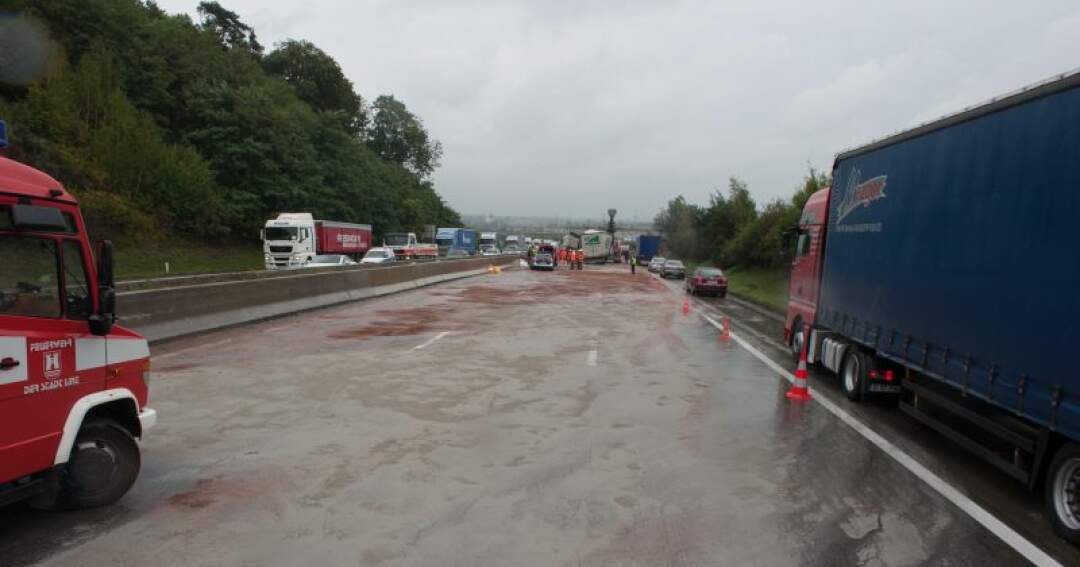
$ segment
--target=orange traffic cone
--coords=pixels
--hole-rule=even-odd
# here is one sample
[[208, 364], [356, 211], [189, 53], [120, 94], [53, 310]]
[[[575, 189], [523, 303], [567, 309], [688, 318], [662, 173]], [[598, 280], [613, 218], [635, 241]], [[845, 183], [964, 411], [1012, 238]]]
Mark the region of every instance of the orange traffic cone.
[[719, 338], [725, 341], [731, 339], [730, 328], [730, 321], [729, 317], [725, 316], [722, 320], [722, 332]]
[[808, 373], [807, 368], [807, 347], [805, 344], [800, 354], [800, 358], [797, 369], [794, 375], [794, 381], [792, 386], [786, 394], [787, 398], [800, 401], [809, 401], [811, 397], [807, 384]]
[[689, 314], [690, 308], [688, 301], [688, 299], [684, 299], [684, 301], [682, 307], [682, 312], [684, 315]]

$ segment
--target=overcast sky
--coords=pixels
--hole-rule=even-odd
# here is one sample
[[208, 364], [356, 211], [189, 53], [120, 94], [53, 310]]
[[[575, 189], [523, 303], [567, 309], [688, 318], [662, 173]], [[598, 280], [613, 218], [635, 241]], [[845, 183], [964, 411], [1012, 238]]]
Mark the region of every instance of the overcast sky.
[[[435, 175], [436, 188], [459, 212], [599, 218], [609, 206], [620, 209], [619, 218], [649, 219], [671, 198], [679, 194], [701, 204], [732, 175], [745, 179], [758, 202], [790, 195], [809, 165], [827, 170], [836, 152], [1080, 66], [1080, 1], [1060, 1], [836, 2], [692, 1], [678, 2], [554, 0], [522, 1], [221, 0], [222, 5], [240, 14], [267, 47], [286, 38], [308, 39], [332, 55], [368, 102], [387, 92], [404, 101], [446, 148], [441, 167]], [[157, 0], [166, 11], [195, 13], [196, 0]]]

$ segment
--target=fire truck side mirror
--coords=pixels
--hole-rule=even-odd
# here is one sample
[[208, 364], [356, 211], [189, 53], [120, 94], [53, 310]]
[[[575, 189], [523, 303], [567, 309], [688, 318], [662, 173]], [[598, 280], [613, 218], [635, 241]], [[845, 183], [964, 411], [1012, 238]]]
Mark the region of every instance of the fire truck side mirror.
[[110, 287], [102, 287], [99, 291], [99, 312], [91, 315], [88, 319], [91, 333], [97, 336], [105, 336], [109, 334], [116, 319], [115, 314], [115, 307], [116, 297], [115, 290]]
[[115, 287], [114, 268], [114, 248], [112, 242], [107, 239], [98, 243], [98, 265], [97, 267], [99, 287], [106, 287], [111, 288]]
[[110, 241], [106, 240], [99, 243], [98, 254], [98, 293], [99, 297], [98, 312], [89, 317], [90, 330], [94, 335], [103, 336], [109, 333], [115, 321], [116, 302], [113, 245]]

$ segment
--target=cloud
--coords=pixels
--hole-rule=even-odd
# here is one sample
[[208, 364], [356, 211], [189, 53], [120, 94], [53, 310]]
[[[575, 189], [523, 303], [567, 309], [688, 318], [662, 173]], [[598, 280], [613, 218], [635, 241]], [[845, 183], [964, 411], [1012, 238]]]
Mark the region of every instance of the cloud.
[[[827, 170], [835, 153], [1076, 66], [1080, 58], [1080, 6], [1070, 1], [1047, 1], [1036, 6], [1004, 1], [873, 3], [850, 1], [823, 3], [684, 0], [663, 2], [381, 0], [366, 2], [315, 0], [302, 4], [264, 0], [231, 0], [224, 3], [254, 26], [264, 44], [291, 38], [309, 39], [333, 55], [366, 98], [392, 92], [421, 117], [447, 150], [435, 179], [438, 190], [459, 210], [478, 213], [595, 216], [612, 205], [644, 220], [677, 193], [701, 203], [732, 174], [745, 179], [759, 202], [790, 195], [809, 163]], [[166, 10], [194, 13], [194, 0], [165, 0], [159, 3]]]

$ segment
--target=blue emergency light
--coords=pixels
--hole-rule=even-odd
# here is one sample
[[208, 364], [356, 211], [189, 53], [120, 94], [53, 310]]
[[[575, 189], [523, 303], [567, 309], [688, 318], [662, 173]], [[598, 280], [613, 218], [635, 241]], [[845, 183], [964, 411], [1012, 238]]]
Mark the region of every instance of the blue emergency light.
[[0, 120], [0, 148], [4, 148], [8, 145], [8, 141], [6, 127], [6, 123], [2, 120]]

